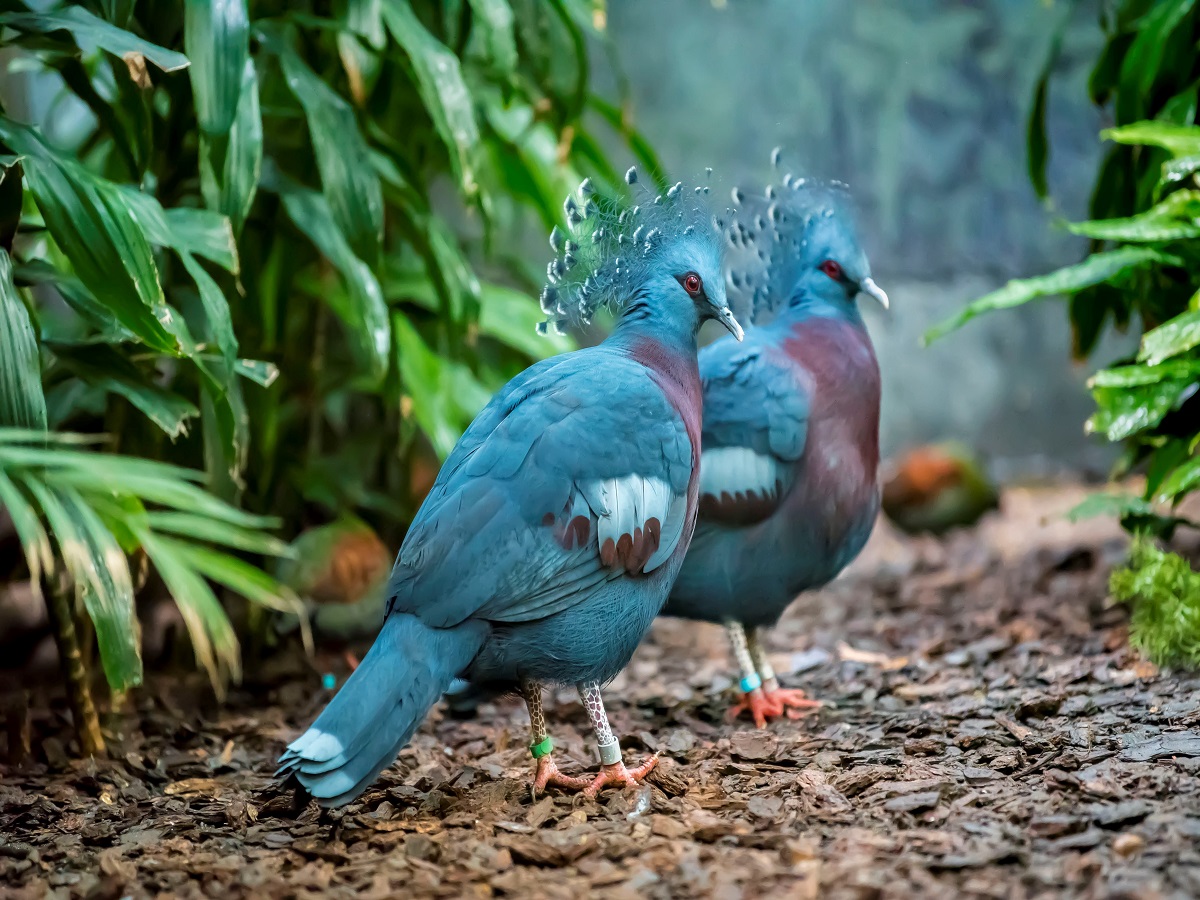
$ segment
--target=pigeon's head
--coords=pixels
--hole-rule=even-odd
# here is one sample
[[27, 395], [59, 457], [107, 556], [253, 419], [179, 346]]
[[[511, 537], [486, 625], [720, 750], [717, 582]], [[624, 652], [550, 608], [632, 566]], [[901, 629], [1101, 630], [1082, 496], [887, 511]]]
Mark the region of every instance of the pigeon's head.
[[766, 312], [784, 307], [802, 309], [821, 307], [857, 318], [857, 299], [860, 294], [870, 296], [887, 309], [888, 295], [872, 280], [870, 263], [858, 237], [851, 200], [845, 186], [785, 175], [780, 184], [770, 184], [760, 197], [747, 198], [741, 190], [733, 191], [738, 214], [729, 229], [729, 244], [741, 250], [742, 270], [738, 271], [736, 257], [729, 278], [732, 287], [747, 298], [756, 318]]
[[639, 185], [636, 169], [629, 169], [625, 177], [638, 202], [623, 202], [600, 197], [587, 178], [563, 205], [569, 231], [554, 229], [549, 242], [557, 255], [547, 268], [548, 283], [541, 294], [541, 305], [548, 318], [538, 330], [563, 330], [572, 325], [587, 324], [599, 308], [607, 306], [629, 323], [645, 320], [682, 334], [694, 334], [705, 319], [717, 319], [740, 340], [743, 332], [729, 308], [724, 278], [720, 221], [711, 218], [702, 201], [707, 187], [688, 190], [679, 182], [658, 196]]

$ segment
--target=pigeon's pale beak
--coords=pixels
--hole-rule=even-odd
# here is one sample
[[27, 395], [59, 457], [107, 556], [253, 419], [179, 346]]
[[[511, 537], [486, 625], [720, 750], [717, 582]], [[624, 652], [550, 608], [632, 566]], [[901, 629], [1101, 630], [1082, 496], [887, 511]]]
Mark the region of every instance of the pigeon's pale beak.
[[885, 309], [889, 309], [889, 299], [887, 294], [874, 282], [872, 278], [868, 277], [863, 279], [859, 284], [859, 292], [868, 295], [877, 301]]
[[723, 326], [727, 328], [737, 341], [741, 342], [744, 338], [744, 333], [742, 328], [728, 307], [714, 307], [715, 317]]

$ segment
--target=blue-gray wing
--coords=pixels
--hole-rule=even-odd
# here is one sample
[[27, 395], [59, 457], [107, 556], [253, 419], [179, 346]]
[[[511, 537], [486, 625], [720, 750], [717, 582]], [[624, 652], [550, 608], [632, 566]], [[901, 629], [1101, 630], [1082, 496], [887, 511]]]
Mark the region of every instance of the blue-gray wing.
[[806, 441], [810, 397], [803, 372], [778, 350], [758, 339], [753, 331], [742, 345], [727, 338], [707, 347], [699, 356], [704, 398], [700, 492], [700, 518], [742, 525], [758, 521], [770, 515], [777, 507], [794, 478]]
[[683, 420], [642, 365], [608, 348], [598, 347], [546, 360], [510, 382], [479, 415], [451, 454], [404, 541], [389, 584], [389, 610], [416, 614], [429, 625], [448, 627], [473, 616], [496, 622], [528, 621], [551, 615], [573, 605], [604, 581], [647, 574], [665, 562], [678, 545], [687, 524], [687, 488], [694, 460]]

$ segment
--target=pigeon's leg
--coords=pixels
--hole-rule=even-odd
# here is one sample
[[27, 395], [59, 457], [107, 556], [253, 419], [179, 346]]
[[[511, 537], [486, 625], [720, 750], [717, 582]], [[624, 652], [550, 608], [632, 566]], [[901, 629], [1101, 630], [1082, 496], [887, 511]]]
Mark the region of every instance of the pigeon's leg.
[[619, 743], [611, 728], [603, 703], [599, 683], [593, 682], [578, 685], [578, 692], [596, 736], [601, 763], [600, 773], [593, 779], [582, 789], [586, 796], [595, 797], [604, 786], [614, 784], [633, 788], [654, 768], [658, 760], [657, 753], [633, 770], [627, 769], [622, 761]]
[[766, 712], [767, 716], [772, 717], [786, 714], [790, 718], [798, 718], [822, 706], [821, 702], [808, 698], [803, 690], [782, 689], [760, 640], [759, 628], [751, 628], [746, 635], [749, 653], [761, 682], [761, 690], [770, 707]]
[[530, 751], [536, 762], [535, 780], [533, 785], [535, 793], [544, 790], [547, 785], [551, 784], [574, 790], [583, 790], [590, 782], [585, 778], [571, 778], [560, 773], [552, 757], [553, 741], [547, 730], [542, 703], [542, 687], [540, 683], [529, 679], [522, 679], [521, 690], [529, 711], [531, 740]]
[[768, 714], [775, 707], [768, 703], [762, 689], [762, 682], [750, 653], [748, 640], [744, 627], [740, 622], [729, 620], [726, 624], [727, 633], [729, 637], [735, 660], [741, 675], [739, 686], [742, 692], [742, 700], [728, 710], [727, 719], [732, 722], [744, 711], [750, 712], [757, 727], [762, 728], [766, 727]]

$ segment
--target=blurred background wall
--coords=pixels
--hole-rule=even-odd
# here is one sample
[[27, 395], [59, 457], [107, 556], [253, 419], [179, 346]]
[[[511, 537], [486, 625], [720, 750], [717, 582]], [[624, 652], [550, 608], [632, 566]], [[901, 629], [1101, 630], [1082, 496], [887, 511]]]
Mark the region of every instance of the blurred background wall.
[[[1065, 309], [1056, 301], [982, 319], [926, 350], [918, 342], [926, 328], [1009, 278], [1037, 274], [1082, 258], [1084, 244], [1055, 227], [1055, 215], [1083, 219], [1100, 147], [1101, 116], [1086, 100], [1086, 73], [1101, 44], [1097, 3], [1056, 0], [699, 0], [610, 0], [608, 26], [629, 84], [636, 120], [672, 171], [685, 178], [710, 165], [729, 182], [763, 180], [770, 148], [780, 144], [793, 172], [844, 180], [855, 193], [876, 279], [892, 295], [892, 311], [865, 310], [884, 374], [883, 439], [886, 453], [949, 436], [963, 438], [1017, 475], [1065, 466], [1103, 472], [1111, 453], [1083, 436], [1082, 424], [1093, 408], [1082, 386], [1086, 371], [1069, 363]], [[1025, 127], [1033, 90], [1057, 26], [1070, 17], [1049, 102], [1050, 182], [1057, 209], [1041, 207], [1026, 176]], [[1111, 359], [1124, 348], [1106, 345], [1098, 358]]]

